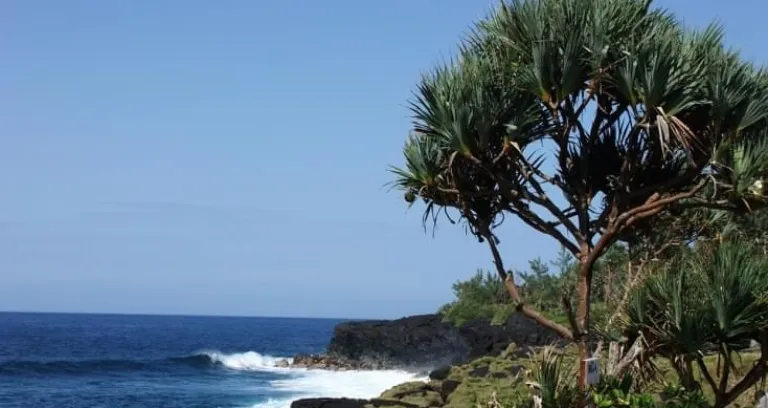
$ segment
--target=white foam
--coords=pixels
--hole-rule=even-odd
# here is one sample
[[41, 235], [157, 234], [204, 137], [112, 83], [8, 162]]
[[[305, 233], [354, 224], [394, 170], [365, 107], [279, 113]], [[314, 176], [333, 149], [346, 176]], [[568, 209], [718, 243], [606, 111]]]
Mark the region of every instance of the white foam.
[[239, 353], [227, 354], [215, 351], [203, 352], [210, 358], [212, 362], [220, 364], [230, 369], [236, 370], [253, 371], [267, 371], [288, 370], [275, 367], [276, 363], [281, 360], [286, 360], [291, 363], [293, 359], [285, 358], [279, 358], [260, 354], [256, 352], [250, 351], [243, 353]]
[[410, 381], [426, 381], [427, 379], [405, 371], [392, 370], [370, 371], [342, 371], [314, 370], [299, 368], [279, 368], [275, 366], [278, 361], [285, 360], [292, 362], [291, 358], [283, 358], [270, 356], [251, 351], [242, 353], [227, 354], [216, 351], [203, 352], [215, 363], [220, 364], [232, 370], [281, 372], [283, 378], [268, 382], [270, 389], [290, 396], [283, 399], [272, 399], [255, 405], [251, 408], [289, 408], [292, 401], [302, 398], [338, 397], [368, 399], [377, 397], [385, 390], [395, 385]]
[[425, 380], [409, 372], [392, 370], [380, 371], [340, 371], [306, 370], [291, 378], [271, 381], [270, 384], [273, 389], [298, 395], [302, 397], [336, 397], [359, 398], [372, 398], [377, 396], [386, 389], [403, 382]]
[[292, 368], [278, 368], [274, 365], [283, 358], [268, 356], [253, 352], [226, 354], [218, 352], [205, 352], [212, 361], [234, 370], [259, 371], [279, 371], [283, 378], [275, 380], [269, 382], [269, 389], [289, 396], [285, 398], [273, 399], [253, 405], [252, 408], [289, 408], [292, 401], [302, 398], [341, 397], [367, 399], [376, 397], [388, 388], [401, 383], [411, 381], [426, 381], [426, 378], [417, 376], [409, 372], [393, 370], [369, 371], [339, 371], [315, 370]]

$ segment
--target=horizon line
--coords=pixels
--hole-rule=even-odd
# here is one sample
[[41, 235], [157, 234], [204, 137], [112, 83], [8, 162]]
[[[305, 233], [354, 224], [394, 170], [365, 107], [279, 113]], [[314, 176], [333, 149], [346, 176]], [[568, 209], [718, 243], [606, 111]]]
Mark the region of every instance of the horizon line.
[[193, 313], [189, 314], [179, 313], [139, 313], [117, 312], [89, 312], [67, 311], [13, 310], [0, 310], [0, 314], [11, 314], [64, 315], [81, 315], [104, 316], [125, 316], [148, 317], [190, 317], [213, 318], [252, 318], [275, 319], [314, 320], [329, 320], [352, 321], [394, 320], [395, 319], [372, 318], [353, 318], [331, 317], [282, 316], [270, 315], [221, 314], [215, 314]]

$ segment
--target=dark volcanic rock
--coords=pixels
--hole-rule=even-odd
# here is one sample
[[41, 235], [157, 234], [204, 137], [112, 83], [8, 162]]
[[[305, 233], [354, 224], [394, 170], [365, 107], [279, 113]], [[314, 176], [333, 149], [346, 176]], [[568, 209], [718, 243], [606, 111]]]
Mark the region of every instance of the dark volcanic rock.
[[366, 400], [360, 399], [334, 398], [309, 398], [305, 399], [300, 399], [292, 402], [290, 408], [363, 408], [367, 406], [377, 407], [386, 407], [391, 408], [395, 407], [410, 408], [421, 408], [416, 405], [398, 401], [394, 401], [379, 399]]
[[440, 315], [423, 315], [409, 317], [392, 321], [375, 321], [343, 323], [336, 326], [328, 351], [330, 355], [356, 360], [383, 362], [389, 366], [409, 366], [442, 365], [450, 363], [457, 356], [466, 355], [470, 347], [453, 326], [443, 322]]
[[523, 346], [545, 346], [559, 341], [558, 337], [550, 331], [539, 326], [519, 313], [513, 313], [504, 325], [494, 326], [485, 321], [479, 320], [470, 321], [459, 328], [462, 337], [471, 345], [467, 360], [472, 360], [489, 355], [497, 355], [506, 349], [510, 343], [515, 343], [523, 348], [529, 348]]
[[453, 380], [446, 380], [441, 384], [441, 388], [440, 393], [444, 401], [447, 401], [449, 395], [455, 391], [457, 387], [461, 384], [459, 381]]
[[429, 378], [432, 380], [442, 380], [446, 379], [449, 375], [451, 370], [451, 366], [444, 366], [434, 370], [429, 373]]
[[507, 358], [516, 360], [529, 358], [531, 355], [535, 354], [535, 349], [531, 347], [520, 347], [515, 349], [511, 352], [507, 354]]
[[513, 314], [504, 325], [493, 326], [487, 321], [470, 321], [458, 328], [451, 324], [442, 322], [442, 316], [434, 314], [408, 317], [391, 321], [370, 321], [342, 323], [336, 326], [328, 351], [329, 355], [335, 358], [354, 361], [363, 361], [377, 366], [390, 367], [434, 367], [467, 361], [488, 355], [497, 355], [513, 342], [522, 346], [541, 346], [553, 343], [558, 339], [555, 335], [519, 314]]
[[290, 407], [293, 408], [361, 408], [368, 402], [367, 400], [340, 398], [308, 398], [306, 399], [300, 399], [292, 402]]
[[[373, 370], [382, 367], [365, 361], [356, 361], [323, 355], [304, 354], [300, 354], [295, 356], [290, 366], [296, 368], [319, 369], [336, 371], [355, 370]], [[276, 364], [277, 367], [284, 366]]]
[[382, 407], [391, 408], [423, 408], [418, 405], [408, 403], [400, 401], [394, 401], [382, 399], [373, 399], [368, 402], [368, 404], [376, 408]]
[[506, 371], [512, 375], [517, 375], [526, 370], [525, 366], [521, 365], [514, 365], [510, 367], [509, 367]]
[[486, 377], [490, 371], [490, 370], [489, 366], [482, 366], [474, 369], [469, 372], [469, 376], [474, 377]]

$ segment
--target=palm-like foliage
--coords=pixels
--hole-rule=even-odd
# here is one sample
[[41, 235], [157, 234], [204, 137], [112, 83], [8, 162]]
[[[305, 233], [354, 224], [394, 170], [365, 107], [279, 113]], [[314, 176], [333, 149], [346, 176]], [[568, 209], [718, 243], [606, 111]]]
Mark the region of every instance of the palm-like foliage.
[[[403, 190], [409, 204], [420, 198], [427, 204], [424, 221], [434, 220], [446, 209], [455, 209], [473, 234], [490, 245], [498, 273], [504, 280], [518, 310], [565, 337], [581, 342], [586, 356], [593, 266], [605, 249], [617, 240], [637, 241], [658, 231], [657, 216], [672, 208], [679, 214], [696, 207], [732, 212], [755, 211], [765, 203], [763, 183], [768, 167], [768, 76], [722, 45], [723, 29], [714, 25], [691, 33], [670, 14], [652, 7], [650, 0], [511, 0], [478, 24], [461, 47], [458, 58], [422, 77], [412, 101], [413, 132], [404, 149], [406, 167], [395, 170], [393, 185]], [[566, 301], [570, 329], [547, 320], [525, 304], [513, 280], [505, 272], [494, 231], [508, 213], [518, 217], [531, 228], [551, 236], [581, 261], [578, 276], [579, 299], [576, 313]]]
[[563, 355], [553, 347], [546, 347], [538, 354], [531, 356], [531, 360], [535, 369], [529, 373], [531, 379], [525, 383], [533, 391], [534, 399], [539, 402], [534, 405], [546, 408], [570, 406], [575, 399], [575, 395], [574, 390], [569, 379], [573, 374], [571, 368], [565, 365]]
[[[712, 250], [702, 249], [684, 263], [683, 269], [672, 269], [652, 277], [634, 294], [627, 311], [627, 331], [630, 336], [642, 335], [651, 352], [669, 358], [685, 386], [692, 386], [695, 380], [692, 365], [697, 363], [706, 381], [716, 394], [716, 406], [726, 406], [767, 372], [764, 357], [736, 386], [728, 388], [734, 357], [737, 351], [751, 340], [760, 339], [768, 330], [768, 263], [756, 255], [754, 248], [743, 243], [725, 243]], [[723, 361], [718, 380], [704, 364], [704, 353], [717, 352]]]

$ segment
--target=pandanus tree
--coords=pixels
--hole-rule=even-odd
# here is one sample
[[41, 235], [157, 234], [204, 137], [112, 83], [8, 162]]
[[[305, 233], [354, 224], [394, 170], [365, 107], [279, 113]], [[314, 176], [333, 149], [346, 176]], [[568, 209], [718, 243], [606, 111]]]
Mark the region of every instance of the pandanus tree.
[[[681, 261], [679, 266], [653, 276], [634, 292], [627, 309], [625, 329], [628, 337], [642, 337], [648, 346], [648, 353], [666, 358], [677, 373], [682, 385], [690, 389], [699, 387], [702, 382], [712, 390], [715, 408], [730, 406], [735, 400], [768, 374], [768, 284], [768, 264], [762, 255], [762, 248], [740, 240], [736, 242], [726, 242], [714, 246], [705, 244]], [[761, 347], [760, 355], [754, 363], [739, 372], [737, 365], [739, 353], [751, 340], [758, 340]], [[719, 362], [715, 367], [705, 362], [706, 354], [716, 354]]]
[[[441, 213], [462, 224], [490, 248], [498, 275], [503, 279], [517, 311], [579, 345], [584, 358], [591, 356], [590, 307], [594, 265], [611, 244], [655, 235], [661, 215], [676, 216], [701, 208], [742, 214], [759, 209], [765, 199], [763, 182], [768, 166], [768, 75], [723, 46], [723, 29], [715, 24], [698, 31], [688, 30], [668, 12], [653, 7], [649, 0], [521, 0], [501, 5], [472, 29], [470, 35], [460, 45], [457, 57], [422, 76], [412, 101], [413, 129], [404, 146], [405, 166], [392, 168], [395, 187], [403, 191], [407, 203], [425, 202], [424, 222], [437, 220]], [[505, 269], [497, 231], [507, 216], [515, 216], [532, 229], [552, 237], [579, 260], [576, 305], [564, 297], [563, 306], [569, 318], [567, 326], [554, 322], [535, 310], [523, 299], [513, 276]]]

